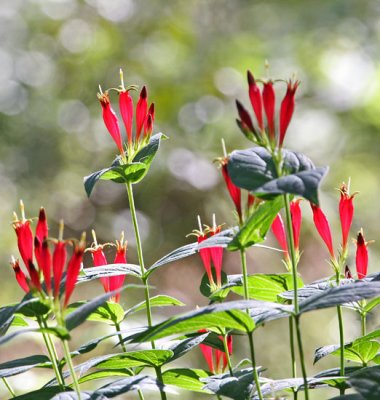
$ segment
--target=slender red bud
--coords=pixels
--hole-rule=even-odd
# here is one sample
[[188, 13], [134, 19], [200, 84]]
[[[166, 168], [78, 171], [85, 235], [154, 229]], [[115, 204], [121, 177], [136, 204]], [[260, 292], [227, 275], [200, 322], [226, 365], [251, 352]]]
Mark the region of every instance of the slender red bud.
[[362, 279], [366, 277], [367, 276], [368, 264], [368, 244], [365, 240], [363, 232], [363, 230], [361, 230], [358, 234], [356, 243], [357, 247], [356, 252], [356, 268], [358, 279]]
[[147, 105], [147, 91], [146, 86], [143, 86], [142, 90], [141, 90], [139, 99], [136, 106], [136, 140], [138, 140], [140, 136], [142, 128], [143, 128], [147, 113], [148, 106]]
[[240, 221], [242, 217], [241, 200], [241, 189], [234, 184], [231, 179], [228, 172], [228, 160], [226, 157], [222, 162], [222, 174], [224, 179], [231, 198], [236, 208], [239, 218]]
[[347, 184], [345, 186], [344, 182], [340, 188], [340, 194], [339, 211], [341, 224], [342, 234], [342, 246], [343, 252], [346, 250], [347, 246], [349, 232], [351, 227], [354, 213], [353, 199], [356, 193], [349, 195]]
[[274, 141], [275, 135], [275, 123], [274, 119], [275, 109], [275, 92], [273, 86], [273, 81], [269, 81], [264, 84], [263, 93], [262, 95], [264, 108], [267, 120], [269, 135], [270, 140]]
[[[124, 242], [124, 232], [122, 232], [121, 239], [120, 241], [116, 241], [116, 253], [114, 261], [114, 264], [127, 264], [127, 241]], [[111, 276], [109, 278], [109, 291], [113, 291], [122, 287], [124, 283], [125, 277], [127, 275], [121, 274], [123, 275]], [[120, 293], [118, 293], [111, 299], [116, 302], [120, 302]]]
[[280, 246], [284, 252], [284, 258], [287, 259], [289, 258], [289, 254], [287, 240], [285, 230], [284, 223], [280, 214], [277, 214], [277, 215], [272, 224], [271, 229], [278, 242]]
[[39, 291], [41, 291], [41, 285], [39, 276], [38, 272], [35, 267], [32, 261], [29, 261], [28, 268], [29, 276], [30, 274], [31, 285]]
[[53, 256], [53, 264], [54, 286], [54, 298], [59, 298], [60, 290], [60, 286], [67, 255], [66, 247], [66, 243], [63, 241], [58, 241], [55, 245]]
[[45, 211], [43, 207], [40, 208], [38, 222], [36, 227], [36, 231], [35, 235], [40, 242], [41, 244], [48, 236], [48, 227], [46, 215]]
[[133, 140], [132, 133], [132, 126], [134, 110], [133, 105], [133, 100], [131, 96], [128, 91], [121, 91], [119, 97], [119, 103], [120, 113], [122, 117], [126, 130], [127, 134], [128, 144], [131, 144]]
[[98, 95], [99, 100], [102, 107], [103, 117], [104, 122], [106, 127], [117, 146], [121, 154], [124, 154], [123, 144], [117, 116], [111, 106], [110, 100], [109, 96], [107, 92]]
[[18, 283], [21, 288], [27, 293], [29, 293], [30, 289], [28, 283], [27, 284], [27, 279], [24, 273], [21, 269], [19, 263], [19, 261], [13, 259], [11, 263], [10, 263], [15, 273], [15, 276]]
[[262, 97], [261, 92], [251, 72], [247, 70], [247, 75], [249, 87], [249, 95], [252, 107], [256, 116], [259, 128], [262, 130], [264, 129], [262, 109], [263, 105], [262, 104]]
[[294, 247], [297, 252], [299, 251], [299, 243], [301, 227], [302, 219], [302, 212], [299, 204], [301, 200], [299, 199], [295, 200], [290, 203], [290, 210], [292, 222], [293, 235], [294, 239]]
[[320, 207], [311, 203], [310, 203], [313, 213], [313, 217], [314, 223], [318, 232], [322, 239], [325, 243], [332, 259], [335, 259], [332, 238], [329, 223], [325, 215]]
[[283, 100], [281, 104], [280, 111], [280, 127], [279, 146], [282, 147], [286, 132], [292, 118], [294, 112], [295, 104], [295, 93], [299, 85], [299, 81], [294, 81], [296, 82], [289, 81], [287, 87], [287, 91]]
[[348, 266], [346, 264], [345, 269], [345, 278], [347, 279], [351, 279], [353, 278], [350, 270]]
[[250, 116], [248, 112], [241, 103], [237, 100], [236, 99], [236, 104], [239, 116], [242, 122], [250, 131], [255, 133], [255, 129]]
[[13, 223], [14, 228], [17, 236], [18, 248], [22, 259], [26, 267], [28, 268], [29, 262], [33, 262], [33, 234], [31, 229], [29, 220], [20, 221], [18, 220]]
[[47, 293], [51, 294], [51, 271], [52, 265], [51, 254], [49, 248], [48, 243], [46, 239], [41, 243], [36, 236], [35, 238], [35, 254], [38, 266], [41, 271], [42, 271], [47, 291]]

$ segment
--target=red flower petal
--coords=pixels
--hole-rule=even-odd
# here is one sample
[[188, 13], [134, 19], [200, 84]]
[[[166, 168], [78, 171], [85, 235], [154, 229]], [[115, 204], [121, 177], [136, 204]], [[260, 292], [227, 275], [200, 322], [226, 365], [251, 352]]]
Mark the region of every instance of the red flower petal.
[[240, 220], [242, 216], [241, 201], [241, 192], [240, 188], [233, 184], [233, 183], [228, 173], [228, 169], [227, 167], [228, 161], [229, 160], [225, 159], [222, 164], [222, 171], [223, 177], [232, 200], [235, 206]]
[[298, 200], [292, 201], [290, 204], [290, 208], [292, 223], [293, 234], [294, 240], [294, 246], [296, 251], [300, 250], [299, 249], [299, 243], [301, 227], [302, 219], [302, 212], [299, 204], [301, 200], [299, 198]]
[[351, 227], [354, 213], [354, 209], [353, 202], [354, 195], [349, 196], [347, 186], [343, 184], [340, 189], [341, 196], [340, 197], [339, 208], [339, 212], [341, 224], [342, 234], [342, 247], [344, 251], [347, 246], [349, 232]]
[[262, 97], [263, 95], [263, 103], [268, 125], [269, 137], [272, 140], [274, 140], [275, 130], [274, 113], [275, 115], [275, 92], [273, 87], [273, 83], [274, 82], [270, 81], [264, 84], [263, 92]]
[[359, 280], [367, 276], [368, 264], [368, 251], [367, 244], [365, 241], [362, 230], [358, 234], [357, 239], [356, 260], [356, 269]]
[[[97, 246], [96, 248], [92, 249], [91, 250], [94, 265], [97, 267], [107, 265], [108, 263], [104, 253], [102, 249], [102, 246]], [[105, 292], [109, 292], [110, 291], [109, 286], [109, 278], [107, 277], [101, 277], [100, 280], [103, 286]]]
[[284, 257], [286, 259], [289, 257], [287, 240], [284, 225], [282, 218], [280, 214], [277, 214], [277, 215], [272, 224], [271, 229], [279, 244], [285, 254]]
[[48, 237], [48, 227], [46, 215], [44, 208], [41, 207], [39, 214], [38, 222], [36, 228], [36, 233], [35, 235], [41, 243]]
[[331, 258], [335, 258], [334, 254], [332, 238], [329, 223], [326, 217], [321, 208], [311, 203], [310, 203], [313, 213], [313, 217], [314, 223], [318, 232], [322, 239], [325, 243], [329, 251]]
[[145, 85], [141, 90], [139, 99], [136, 106], [136, 140], [138, 140], [140, 136], [142, 128], [143, 128], [145, 120], [147, 113], [148, 106], [147, 105], [147, 90]]
[[18, 283], [21, 288], [27, 293], [29, 293], [30, 289], [28, 283], [27, 284], [27, 279], [24, 273], [21, 269], [18, 260], [15, 260], [11, 262], [11, 266], [12, 266], [15, 273], [15, 276]]
[[239, 116], [242, 122], [251, 132], [255, 132], [255, 129], [250, 116], [248, 112], [241, 103], [237, 100], [236, 99], [236, 104]]
[[[127, 243], [122, 243], [122, 241], [117, 241], [117, 249], [114, 261], [114, 264], [126, 264], [127, 262], [126, 252], [127, 248]], [[119, 276], [115, 276], [109, 277], [109, 290], [112, 291], [120, 288], [123, 286], [125, 278], [126, 275], [117, 275]], [[119, 302], [120, 298], [120, 293], [117, 293], [114, 297], [114, 302]]]
[[52, 265], [51, 254], [49, 249], [47, 240], [46, 239], [41, 243], [36, 236], [35, 239], [35, 254], [39, 269], [42, 271], [47, 291], [50, 295], [51, 291], [51, 269]]
[[29, 262], [33, 262], [33, 234], [30, 225], [30, 221], [26, 220], [24, 221], [17, 221], [13, 223], [13, 226], [17, 235], [18, 247], [21, 257], [25, 265], [28, 269]]
[[281, 148], [285, 135], [293, 115], [295, 106], [295, 93], [299, 85], [299, 81], [295, 81], [293, 84], [290, 80], [287, 87], [287, 91], [283, 100], [281, 104], [280, 111], [280, 129], [279, 144]]
[[131, 144], [133, 139], [132, 136], [132, 126], [134, 110], [133, 105], [133, 100], [129, 93], [129, 91], [121, 91], [119, 97], [119, 103], [120, 113], [122, 117], [126, 130], [127, 133], [128, 143]]
[[[210, 283], [214, 283], [211, 267], [211, 255], [210, 248], [204, 248], [199, 250], [199, 253], [201, 258], [208, 277]], [[198, 244], [207, 239], [207, 235], [201, 235], [199, 236], [198, 237]]]
[[262, 130], [264, 129], [262, 109], [263, 105], [262, 104], [262, 99], [261, 92], [251, 72], [247, 70], [247, 75], [249, 87], [249, 95], [252, 107], [256, 116], [259, 128]]
[[75, 246], [72, 256], [69, 261], [67, 268], [66, 280], [65, 289], [65, 296], [64, 307], [66, 307], [73, 292], [75, 287], [80, 270], [81, 265], [83, 257], [84, 249], [84, 244], [80, 244]]
[[66, 243], [62, 241], [58, 241], [55, 245], [53, 256], [53, 264], [54, 286], [54, 297], [57, 298], [59, 297], [60, 289], [60, 285], [64, 268], [66, 261], [67, 254], [66, 247]]

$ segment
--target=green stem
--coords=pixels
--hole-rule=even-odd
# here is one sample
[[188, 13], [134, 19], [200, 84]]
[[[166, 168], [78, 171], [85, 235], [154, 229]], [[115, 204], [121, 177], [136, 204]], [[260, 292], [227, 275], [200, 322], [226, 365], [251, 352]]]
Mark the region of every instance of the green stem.
[[66, 362], [68, 366], [73, 382], [74, 388], [78, 398], [78, 400], [81, 400], [81, 394], [79, 384], [77, 378], [72, 361], [72, 360], [68, 343], [68, 341], [64, 339], [65, 340], [62, 340], [64, 351]]
[[[124, 341], [123, 343], [123, 338], [121, 334], [119, 333], [117, 334], [119, 341], [119, 343], [123, 351], [123, 352], [127, 352], [127, 350]], [[120, 324], [116, 322], [115, 323], [115, 328], [118, 333], [120, 330]]]
[[[63, 376], [62, 375], [61, 371], [58, 365], [58, 357], [55, 348], [54, 344], [49, 334], [42, 333], [43, 339], [51, 360], [53, 369], [55, 373], [59, 385], [63, 390], [65, 385]], [[44, 328], [47, 329], [48, 327], [46, 322], [44, 318], [42, 317], [37, 317], [38, 325], [39, 323], [40, 328]]]
[[224, 351], [226, 356], [229, 372], [232, 378], [234, 376], [232, 366], [229, 352], [227, 342], [227, 334], [224, 334], [223, 337], [223, 341]]
[[248, 333], [248, 334], [250, 349], [251, 358], [252, 362], [253, 374], [255, 384], [257, 392], [257, 394], [260, 400], [263, 400], [263, 396], [261, 390], [257, 368], [255, 360], [255, 353], [253, 337], [253, 332]]
[[362, 336], [365, 336], [366, 334], [366, 312], [365, 312], [361, 314], [361, 326]]
[[16, 395], [10, 384], [7, 379], [3, 377], [2, 380], [4, 384], [10, 393], [12, 397], [16, 397]]
[[[253, 336], [253, 332], [248, 333], [251, 358], [252, 365], [253, 371], [253, 376], [255, 383], [259, 399], [264, 400], [261, 392], [261, 388], [259, 382], [259, 378], [256, 366], [255, 354]], [[243, 280], [244, 292], [244, 296], [245, 300], [249, 300], [248, 280], [247, 265], [246, 254], [245, 250], [240, 250], [241, 257], [241, 261]], [[247, 309], [247, 313], [249, 314], [249, 310]]]
[[[293, 318], [288, 318], [289, 323], [289, 327], [290, 347], [291, 351], [292, 371], [292, 378], [296, 378], [297, 375], [296, 370], [295, 348], [294, 345], [294, 333], [293, 322]], [[294, 388], [293, 390], [293, 400], [297, 400], [298, 394], [298, 393]]]
[[[339, 304], [337, 307], [337, 311], [339, 328], [340, 351], [340, 374], [341, 376], [345, 376], [345, 369], [344, 348], [345, 345], [344, 340], [344, 327], [342, 313], [342, 308]], [[340, 266], [336, 271], [336, 282], [338, 286], [340, 282]], [[340, 391], [340, 395], [344, 395], [345, 391], [344, 387], [342, 387], [338, 390]]]
[[[137, 218], [133, 192], [133, 187], [131, 182], [127, 182], [126, 185], [131, 215], [133, 225], [135, 234], [137, 250], [139, 263], [141, 268], [142, 280], [145, 287], [145, 292], [146, 310], [148, 326], [151, 327], [152, 325], [152, 318], [149, 289], [148, 279], [145, 275], [146, 272], [144, 264], [142, 245], [139, 229]], [[162, 374], [161, 369], [159, 366], [155, 369], [158, 380], [162, 382]], [[166, 393], [161, 388], [160, 392], [162, 400], [167, 400]], [[155, 342], [151, 340], [151, 345], [152, 349], [155, 349]]]
[[294, 245], [294, 237], [291, 218], [290, 207], [289, 194], [284, 194], [284, 200], [286, 216], [286, 223], [288, 242], [288, 247], [290, 252], [292, 268], [294, 298], [293, 302], [295, 315], [294, 319], [296, 330], [298, 347], [301, 364], [301, 368], [303, 377], [305, 394], [305, 399], [308, 400], [309, 397], [306, 368], [305, 365], [300, 326], [299, 315], [298, 292], [298, 284], [297, 280], [298, 276], [297, 269], [297, 263]]

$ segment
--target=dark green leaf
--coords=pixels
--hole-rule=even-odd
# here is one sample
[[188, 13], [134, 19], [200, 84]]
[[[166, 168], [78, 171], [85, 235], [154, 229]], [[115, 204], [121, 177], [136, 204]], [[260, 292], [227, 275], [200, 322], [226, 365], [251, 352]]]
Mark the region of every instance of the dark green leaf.
[[34, 328], [19, 330], [15, 332], [13, 332], [7, 335], [0, 338], [0, 345], [4, 344], [18, 336], [27, 333], [46, 333], [51, 334], [58, 337], [62, 339], [67, 339], [67, 341], [70, 337], [68, 332], [65, 328], [61, 327], [50, 327], [48, 328]]
[[140, 366], [144, 366], [157, 367], [163, 365], [167, 361], [173, 357], [173, 351], [167, 350], [149, 349], [151, 350], [142, 350], [115, 355], [112, 357], [97, 364], [97, 367], [109, 369], [116, 369], [136, 367]]
[[117, 183], [125, 183], [130, 182], [135, 183], [141, 180], [145, 174], [147, 167], [144, 163], [134, 162], [129, 164], [112, 167], [103, 173], [100, 177], [101, 180], [111, 180]]
[[[150, 300], [150, 306], [152, 307], [173, 306], [182, 306], [186, 305], [182, 302], [178, 300], [173, 297], [165, 295], [159, 295], [152, 297]], [[125, 316], [145, 309], [146, 307], [146, 301], [142, 301], [125, 312]]]
[[267, 201], [259, 205], [257, 209], [252, 214], [244, 224], [237, 234], [229, 244], [227, 249], [232, 251], [237, 250], [242, 250], [255, 244], [263, 242], [267, 233], [270, 228], [272, 223], [276, 216], [283, 206], [283, 199], [279, 197], [272, 201]]
[[282, 152], [284, 160], [283, 165], [285, 176], [279, 177], [275, 164], [270, 153], [264, 148], [258, 147], [245, 150], [235, 151], [231, 153], [228, 164], [228, 171], [233, 183], [239, 187], [246, 189], [252, 192], [257, 196], [265, 199], [272, 198], [277, 195], [288, 193], [301, 196], [315, 204], [319, 204], [318, 197], [318, 188], [321, 181], [328, 171], [327, 167], [323, 168], [316, 168], [311, 161], [303, 154], [283, 149]]
[[42, 366], [49, 367], [51, 364], [49, 358], [43, 355], [35, 355], [27, 357], [10, 361], [0, 364], [0, 378], [2, 378], [17, 375], [25, 372], [33, 368]]
[[203, 370], [197, 369], [177, 368], [164, 371], [162, 375], [164, 384], [167, 385], [173, 385], [178, 387], [184, 389], [197, 392], [205, 393], [209, 393], [211, 392], [203, 389], [204, 383], [200, 381], [201, 378], [205, 378], [209, 377], [209, 373]]
[[[44, 388], [21, 395], [16, 396], [11, 400], [51, 400], [52, 398], [56, 398], [55, 395], [62, 392], [62, 388], [59, 386], [51, 386], [49, 387], [44, 387]], [[66, 389], [71, 390], [68, 386]]]
[[79, 383], [82, 383], [94, 380], [103, 379], [118, 376], [131, 376], [132, 372], [129, 370], [124, 368], [119, 370], [115, 369], [106, 369], [98, 371], [93, 372], [81, 377], [79, 380]]
[[17, 313], [27, 317], [34, 317], [46, 315], [50, 310], [50, 308], [49, 304], [42, 301], [43, 300], [36, 299], [37, 301], [32, 302], [28, 302], [17, 311]]
[[378, 400], [380, 397], [380, 366], [375, 366], [371, 367], [363, 368], [354, 373], [349, 377], [348, 381], [351, 386], [366, 400]]
[[[204, 273], [203, 277], [202, 278], [200, 286], [200, 290], [201, 294], [208, 298], [209, 298], [214, 301], [223, 301], [229, 293], [229, 289], [219, 289], [215, 291], [212, 290], [207, 273]], [[223, 286], [227, 284], [228, 278], [226, 274], [222, 270], [221, 274], [221, 278], [222, 284]], [[216, 281], [216, 272], [214, 268], [212, 266], [212, 273], [214, 280], [215, 283]]]
[[173, 353], [172, 357], [166, 362], [171, 362], [176, 359], [181, 357], [197, 346], [205, 340], [209, 334], [210, 333], [204, 333], [198, 336], [192, 337], [177, 341], [174, 344], [170, 345], [169, 350], [173, 351]]

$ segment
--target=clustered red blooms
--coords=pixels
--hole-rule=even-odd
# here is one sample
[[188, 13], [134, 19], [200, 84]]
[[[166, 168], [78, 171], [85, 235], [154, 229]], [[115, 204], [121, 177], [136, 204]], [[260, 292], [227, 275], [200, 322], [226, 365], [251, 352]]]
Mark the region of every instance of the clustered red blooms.
[[[265, 146], [270, 145], [275, 146], [277, 141], [279, 148], [283, 147], [283, 142], [294, 112], [295, 104], [295, 94], [300, 82], [289, 80], [287, 83], [287, 91], [280, 105], [279, 126], [279, 131], [277, 136], [276, 133], [275, 112], [276, 104], [276, 96], [274, 86], [275, 82], [271, 80], [259, 81], [255, 79], [252, 73], [248, 70], [247, 74], [249, 89], [249, 96], [253, 111], [256, 117], [257, 125], [256, 128], [249, 113], [239, 101], [236, 101], [239, 117], [237, 124], [245, 135], [255, 141], [260, 145]], [[263, 115], [265, 112], [267, 129], [265, 127]], [[264, 84], [261, 91], [258, 82]]]
[[[222, 286], [222, 271], [223, 247], [208, 247], [199, 249], [199, 253], [201, 258], [209, 280], [210, 285], [212, 289], [218, 288]], [[203, 230], [201, 224], [199, 220], [199, 230], [194, 230], [193, 234], [197, 236], [198, 244], [213, 236], [221, 231], [221, 225], [217, 226], [214, 222], [213, 228], [205, 225]], [[216, 285], [212, 273], [212, 266], [214, 267], [216, 278]]]
[[[290, 203], [290, 209], [292, 225], [293, 233], [294, 244], [294, 248], [296, 253], [297, 260], [299, 256], [299, 242], [301, 229], [302, 217], [302, 213], [299, 202], [300, 204], [301, 199], [297, 199]], [[271, 229], [282, 250], [284, 251], [284, 257], [285, 263], [289, 269], [290, 268], [288, 243], [283, 220], [280, 213], [278, 213], [272, 224]]]
[[[354, 209], [353, 200], [356, 193], [350, 195], [348, 187], [344, 182], [340, 188], [339, 212], [341, 225], [342, 237], [342, 244], [341, 242], [342, 251], [341, 255], [344, 261], [348, 253], [347, 252], [348, 238], [354, 215]], [[318, 232], [328, 248], [333, 265], [337, 265], [337, 262], [335, 258], [332, 238], [330, 226], [327, 218], [320, 207], [313, 204], [311, 206], [313, 213], [313, 220]], [[356, 269], [358, 278], [361, 279], [367, 275], [368, 263], [368, 242], [365, 242], [363, 230], [361, 229], [357, 236], [356, 245]], [[352, 277], [349, 267], [345, 266], [345, 277], [350, 278]]]
[[[22, 220], [18, 219], [16, 213], [13, 224], [17, 237], [18, 246], [20, 254], [29, 275], [25, 275], [18, 260], [13, 259], [11, 263], [15, 273], [17, 281], [22, 289], [27, 293], [31, 290], [42, 294], [44, 289], [49, 296], [53, 294], [54, 300], [59, 300], [60, 296], [60, 289], [65, 266], [67, 264], [66, 273], [64, 307], [66, 307], [74, 289], [80, 270], [85, 246], [83, 234], [81, 241], [65, 241], [61, 239], [48, 239], [48, 225], [45, 210], [41, 207], [34, 237], [30, 224], [30, 220], [26, 219], [24, 215], [24, 207], [21, 201]], [[67, 244], [74, 244], [73, 252], [71, 257], [67, 263]], [[49, 245], [54, 243], [54, 250], [52, 256]], [[45, 284], [45, 289], [42, 288], [41, 280], [42, 276]], [[54, 287], [52, 291], [52, 278], [54, 278]], [[63, 232], [63, 224], [61, 224], [61, 236]], [[37, 269], [35, 265], [34, 256], [37, 263]]]
[[[106, 257], [103, 251], [105, 246], [116, 246], [116, 252], [114, 260], [114, 264], [127, 264], [127, 241], [124, 241], [124, 232], [121, 233], [121, 237], [120, 241], [116, 241], [116, 244], [108, 243], [101, 245], [97, 243], [96, 236], [94, 231], [92, 231], [94, 241], [91, 247], [85, 250], [91, 252], [92, 257], [95, 267], [103, 266], [108, 264]], [[125, 274], [120, 275], [105, 277], [100, 278], [102, 284], [105, 292], [111, 292], [115, 290], [120, 289], [123, 285], [125, 278]], [[120, 299], [120, 293], [118, 293], [109, 300], [119, 303]]]
[[[133, 100], [129, 92], [136, 87], [130, 86], [125, 89], [121, 70], [121, 88], [119, 91], [119, 108], [122, 119], [125, 126], [127, 141], [127, 146], [128, 152], [132, 152], [133, 148], [138, 149], [140, 144], [148, 142], [152, 134], [155, 112], [153, 103], [148, 107], [148, 99], [146, 86], [143, 87], [140, 93], [135, 112], [135, 134], [133, 139], [133, 127], [134, 109]], [[124, 153], [123, 141], [118, 118], [111, 105], [108, 91], [98, 93], [98, 98], [102, 107], [103, 119], [106, 127], [117, 146], [123, 159]]]
[[[206, 361], [208, 365], [209, 369], [213, 374], [218, 373], [222, 373], [226, 368], [228, 363], [227, 360], [227, 356], [225, 352], [221, 350], [217, 349], [205, 344], [201, 343], [199, 346]], [[226, 339], [227, 343], [227, 348], [230, 355], [232, 354], [232, 336], [228, 334]], [[201, 330], [198, 332], [202, 333], [207, 332], [207, 330]], [[219, 336], [219, 340], [223, 341], [223, 336]], [[222, 364], [220, 363], [222, 359]]]

